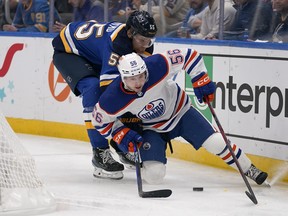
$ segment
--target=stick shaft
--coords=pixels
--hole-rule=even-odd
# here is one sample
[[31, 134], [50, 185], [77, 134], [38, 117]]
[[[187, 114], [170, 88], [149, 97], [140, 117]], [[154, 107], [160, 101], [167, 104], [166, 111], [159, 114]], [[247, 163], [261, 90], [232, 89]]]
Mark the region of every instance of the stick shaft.
[[[238, 160], [231, 146], [230, 140], [227, 137], [214, 110], [210, 102], [207, 102], [208, 106], [215, 121], [222, 136], [226, 144], [227, 148], [228, 148], [241, 175], [250, 193], [250, 194], [246, 192], [246, 195], [251, 199], [254, 204], [257, 204], [258, 202], [256, 197], [253, 191], [251, 186], [248, 181]], [[207, 97], [204, 99], [207, 101], [209, 101]]]

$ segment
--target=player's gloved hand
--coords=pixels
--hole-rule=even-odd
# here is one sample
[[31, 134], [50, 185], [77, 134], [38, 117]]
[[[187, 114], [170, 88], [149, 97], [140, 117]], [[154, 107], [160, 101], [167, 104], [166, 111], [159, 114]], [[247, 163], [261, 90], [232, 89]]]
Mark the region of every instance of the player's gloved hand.
[[117, 143], [119, 148], [125, 153], [130, 152], [134, 152], [134, 147], [135, 143], [139, 148], [142, 145], [143, 139], [138, 133], [124, 126], [123, 126], [119, 128], [112, 134], [113, 136], [113, 140]]
[[202, 103], [204, 98], [207, 96], [207, 97], [209, 101], [205, 101], [204, 99], [204, 102], [210, 102], [214, 100], [214, 93], [216, 89], [216, 87], [215, 83], [211, 82], [211, 81], [207, 73], [203, 72], [202, 72], [196, 76], [192, 79], [192, 83], [194, 90], [194, 92], [199, 102]]

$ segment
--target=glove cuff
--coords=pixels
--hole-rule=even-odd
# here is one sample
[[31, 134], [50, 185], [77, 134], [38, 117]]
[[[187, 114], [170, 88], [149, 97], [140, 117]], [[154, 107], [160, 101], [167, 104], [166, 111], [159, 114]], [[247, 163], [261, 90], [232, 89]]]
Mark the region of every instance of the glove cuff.
[[192, 79], [192, 84], [194, 88], [198, 88], [203, 86], [209, 83], [210, 81], [211, 83], [211, 81], [207, 73], [203, 72], [201, 73]]
[[129, 128], [122, 126], [124, 127], [121, 127], [117, 130], [113, 136], [113, 140], [118, 144], [120, 144], [122, 140], [125, 136], [130, 130]]

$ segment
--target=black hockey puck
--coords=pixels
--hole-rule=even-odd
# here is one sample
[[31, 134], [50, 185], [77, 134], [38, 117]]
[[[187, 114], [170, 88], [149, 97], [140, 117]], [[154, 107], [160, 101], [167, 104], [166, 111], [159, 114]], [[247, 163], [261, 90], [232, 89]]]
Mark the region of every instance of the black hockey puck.
[[202, 187], [193, 187], [193, 191], [203, 191], [205, 189]]

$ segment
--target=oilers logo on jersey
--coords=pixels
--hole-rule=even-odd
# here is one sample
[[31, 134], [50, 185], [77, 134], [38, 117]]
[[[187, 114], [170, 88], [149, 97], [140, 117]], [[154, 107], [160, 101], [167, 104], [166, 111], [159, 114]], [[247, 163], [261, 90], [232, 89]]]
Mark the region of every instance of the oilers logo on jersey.
[[153, 101], [148, 104], [139, 112], [138, 116], [142, 119], [149, 120], [162, 116], [165, 112], [166, 108], [165, 103], [163, 99], [156, 99], [158, 100]]
[[151, 148], [151, 144], [148, 142], [146, 142], [142, 145], [144, 150], [149, 150]]

